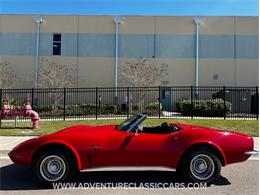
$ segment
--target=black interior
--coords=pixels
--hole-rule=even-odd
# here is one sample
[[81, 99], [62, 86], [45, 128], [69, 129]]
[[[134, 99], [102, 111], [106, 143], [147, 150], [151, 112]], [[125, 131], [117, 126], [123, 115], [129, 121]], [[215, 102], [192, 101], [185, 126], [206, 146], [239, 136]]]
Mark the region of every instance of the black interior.
[[171, 124], [165, 122], [163, 123], [162, 124], [158, 126], [148, 127], [143, 127], [143, 129], [142, 133], [146, 133], [161, 134], [166, 134], [171, 133], [178, 130], [179, 129], [178, 127], [174, 125], [169, 125]]

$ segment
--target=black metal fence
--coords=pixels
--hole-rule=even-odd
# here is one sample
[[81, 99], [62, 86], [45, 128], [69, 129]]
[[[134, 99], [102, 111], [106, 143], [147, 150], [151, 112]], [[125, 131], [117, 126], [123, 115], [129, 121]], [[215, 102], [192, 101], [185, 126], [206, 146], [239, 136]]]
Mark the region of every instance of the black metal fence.
[[[180, 87], [166, 87], [161, 86], [157, 87], [149, 87], [105, 88], [70, 88], [48, 89], [0, 89], [1, 108], [4, 99], [8, 99], [11, 108], [22, 109], [24, 99], [30, 99], [32, 104], [33, 109], [39, 113], [41, 119], [56, 120], [112, 118], [125, 118], [137, 113], [143, 113], [152, 118], [205, 118], [228, 119], [258, 119], [258, 106], [259, 102], [258, 97], [258, 87], [196, 87], [192, 86]], [[20, 116], [17, 120], [25, 120], [24, 116]]]

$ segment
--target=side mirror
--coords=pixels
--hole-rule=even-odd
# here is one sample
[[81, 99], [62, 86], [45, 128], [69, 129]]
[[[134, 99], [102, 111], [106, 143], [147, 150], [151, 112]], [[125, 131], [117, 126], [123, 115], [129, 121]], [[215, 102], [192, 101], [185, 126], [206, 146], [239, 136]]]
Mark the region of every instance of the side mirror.
[[138, 136], [139, 134], [138, 135], [139, 128], [136, 128], [135, 134], [133, 135]]
[[143, 126], [142, 125], [138, 125], [138, 126], [135, 131], [135, 136], [139, 135], [138, 134], [138, 131], [143, 131]]

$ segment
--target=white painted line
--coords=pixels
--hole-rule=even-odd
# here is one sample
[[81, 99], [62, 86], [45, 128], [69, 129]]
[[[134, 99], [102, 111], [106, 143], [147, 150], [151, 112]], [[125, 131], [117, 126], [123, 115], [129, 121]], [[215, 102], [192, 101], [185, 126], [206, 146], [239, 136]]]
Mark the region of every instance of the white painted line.
[[259, 160], [259, 157], [251, 157], [247, 160]]
[[0, 156], [0, 160], [5, 160], [10, 159], [8, 156]]
[[1, 148], [8, 145], [17, 144], [23, 141], [24, 140], [14, 140], [16, 141], [7, 142], [9, 143], [4, 143], [0, 144], [0, 148]]

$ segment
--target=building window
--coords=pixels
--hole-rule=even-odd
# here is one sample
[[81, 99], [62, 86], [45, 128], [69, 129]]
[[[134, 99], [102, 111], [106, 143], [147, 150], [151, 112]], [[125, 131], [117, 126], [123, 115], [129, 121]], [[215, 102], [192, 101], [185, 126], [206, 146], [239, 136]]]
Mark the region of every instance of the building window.
[[53, 55], [61, 55], [61, 34], [53, 34]]

